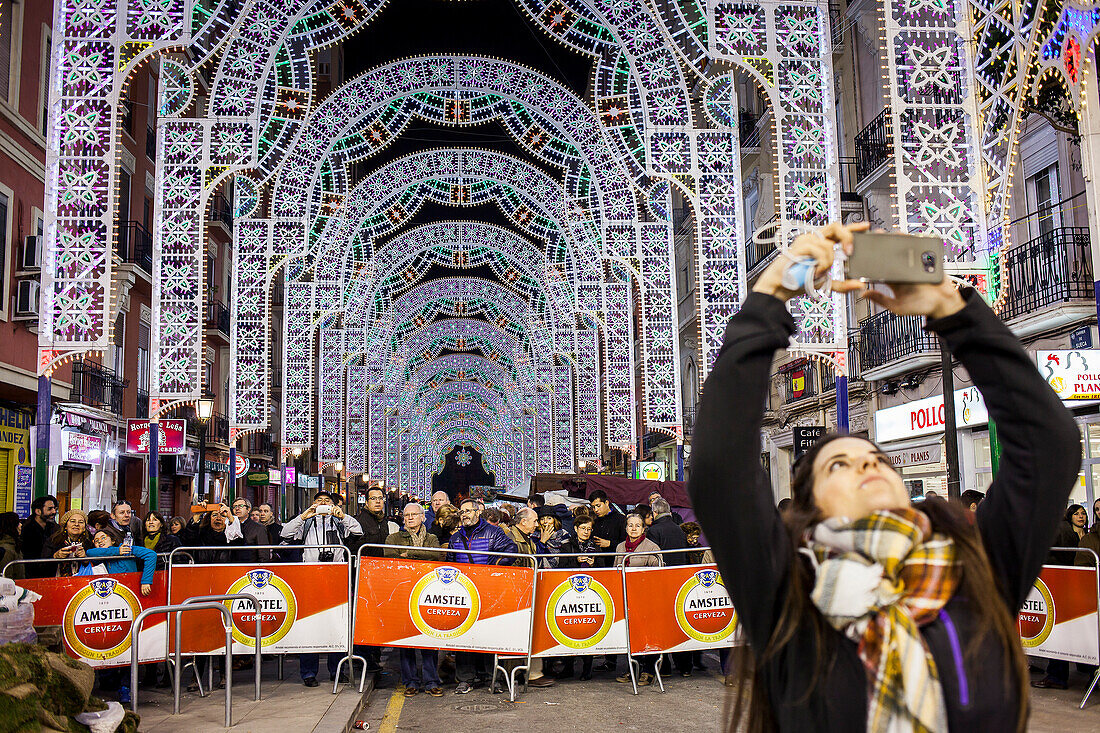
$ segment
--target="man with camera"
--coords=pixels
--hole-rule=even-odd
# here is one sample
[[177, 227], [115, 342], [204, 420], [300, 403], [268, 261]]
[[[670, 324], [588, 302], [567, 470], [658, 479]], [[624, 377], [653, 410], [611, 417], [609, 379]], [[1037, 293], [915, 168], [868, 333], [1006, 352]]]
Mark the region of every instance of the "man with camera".
[[[310, 507], [284, 525], [281, 534], [285, 540], [300, 541], [304, 544], [302, 561], [306, 563], [329, 562], [343, 558], [343, 553], [333, 547], [317, 548], [308, 545], [341, 545], [349, 537], [361, 535], [362, 529], [359, 523], [334, 504], [332, 495], [325, 491], [319, 491]], [[316, 678], [319, 667], [319, 655], [315, 653], [304, 653], [299, 655], [300, 673], [305, 687], [318, 687]], [[329, 652], [326, 664], [331, 677], [335, 678], [339, 661], [346, 655], [342, 652]]]

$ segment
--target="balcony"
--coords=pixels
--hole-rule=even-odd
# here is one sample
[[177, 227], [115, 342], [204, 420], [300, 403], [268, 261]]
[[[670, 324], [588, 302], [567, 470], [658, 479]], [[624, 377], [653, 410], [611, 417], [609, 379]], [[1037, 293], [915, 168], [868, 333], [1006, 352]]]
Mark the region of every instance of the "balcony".
[[690, 437], [693, 431], [697, 408], [695, 405], [684, 409], [682, 422], [685, 439]]
[[124, 263], [135, 264], [140, 267], [147, 273], [151, 273], [152, 263], [153, 235], [139, 222], [135, 221], [118, 222], [118, 239], [116, 245], [116, 252]]
[[205, 324], [205, 328], [218, 331], [228, 337], [230, 328], [230, 311], [221, 301], [209, 301], [206, 303]]
[[875, 170], [893, 158], [893, 138], [891, 130], [890, 108], [886, 107], [877, 117], [855, 136], [856, 158], [856, 183], [864, 182]]
[[778, 215], [771, 218], [754, 232], [754, 236], [747, 241], [745, 245], [746, 252], [745, 257], [746, 265], [750, 278], [754, 276], [774, 257], [776, 250], [777, 227], [771, 225], [778, 222]]
[[274, 456], [273, 447], [273, 441], [270, 433], [254, 433], [248, 435], [245, 439], [244, 452], [250, 455], [265, 456], [270, 458]]
[[156, 159], [156, 132], [154, 128], [148, 125], [146, 130], [145, 151], [148, 158], [154, 162]]
[[108, 411], [120, 416], [123, 412], [123, 395], [128, 381], [119, 379], [114, 371], [96, 363], [82, 360], [73, 362], [72, 369], [72, 388], [70, 394], [70, 401]]
[[1059, 327], [1095, 316], [1094, 287], [1090, 256], [1090, 238], [1088, 227], [1061, 227], [1055, 228], [1009, 250], [1005, 256], [1003, 266], [1007, 281], [1007, 293], [1000, 315], [1018, 335], [1024, 336]]
[[211, 223], [221, 223], [230, 233], [233, 229], [233, 214], [231, 206], [227, 198], [221, 194], [216, 194], [211, 203]]
[[[207, 441], [229, 445], [229, 422], [228, 417], [220, 413], [214, 413], [206, 424], [207, 434], [206, 432]], [[189, 408], [183, 416], [186, 420], [188, 433], [194, 436], [201, 436], [203, 428], [203, 423], [198, 417], [193, 408]]]
[[785, 404], [790, 404], [817, 395], [814, 367], [806, 360], [800, 360], [783, 367], [784, 389]]
[[940, 359], [940, 349], [937, 337], [923, 329], [923, 317], [911, 316], [898, 316], [886, 310], [859, 321], [859, 365], [863, 380], [870, 381], [884, 379], [914, 369], [938, 363]]
[[758, 153], [761, 143], [762, 115], [741, 110], [738, 121], [739, 137], [741, 152], [746, 155]]

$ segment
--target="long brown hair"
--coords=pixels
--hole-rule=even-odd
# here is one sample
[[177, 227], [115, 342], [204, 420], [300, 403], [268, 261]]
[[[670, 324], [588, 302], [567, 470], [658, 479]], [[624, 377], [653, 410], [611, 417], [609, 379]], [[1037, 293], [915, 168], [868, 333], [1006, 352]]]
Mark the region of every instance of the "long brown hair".
[[[758, 733], [777, 730], [777, 724], [768, 694], [765, 667], [775, 660], [801, 627], [807, 625], [811, 629], [815, 652], [811, 679], [798, 701], [806, 701], [824, 677], [835, 658], [838, 636], [810, 599], [815, 574], [799, 549], [806, 531], [824, 519], [815, 503], [813, 493], [813, 463], [822, 449], [836, 439], [853, 436], [831, 433], [818, 440], [795, 464], [792, 480], [793, 503], [781, 514], [789, 537], [792, 563], [788, 577], [787, 603], [763, 652], [748, 651], [740, 656], [737, 687], [731, 703], [727, 703], [728, 732], [736, 731], [746, 713], [749, 732]], [[948, 535], [955, 543], [958, 560], [963, 570], [957, 592], [971, 604], [977, 627], [966, 645], [965, 658], [974, 663], [986, 638], [990, 633], [1008, 657], [1009, 663], [1004, 670], [1005, 690], [1016, 688], [1019, 699], [1016, 731], [1025, 732], [1029, 709], [1029, 677], [1016, 623], [1005, 604], [1002, 589], [993, 571], [971, 513], [960, 505], [937, 498], [931, 498], [915, 506], [929, 518], [933, 531]]]

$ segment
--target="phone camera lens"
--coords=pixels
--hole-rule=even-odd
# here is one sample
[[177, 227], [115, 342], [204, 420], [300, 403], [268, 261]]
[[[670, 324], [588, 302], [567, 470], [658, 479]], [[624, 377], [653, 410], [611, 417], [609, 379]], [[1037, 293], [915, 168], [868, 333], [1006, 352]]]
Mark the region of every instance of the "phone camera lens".
[[926, 252], [922, 254], [921, 260], [924, 270], [930, 273], [935, 271], [935, 255], [931, 252]]

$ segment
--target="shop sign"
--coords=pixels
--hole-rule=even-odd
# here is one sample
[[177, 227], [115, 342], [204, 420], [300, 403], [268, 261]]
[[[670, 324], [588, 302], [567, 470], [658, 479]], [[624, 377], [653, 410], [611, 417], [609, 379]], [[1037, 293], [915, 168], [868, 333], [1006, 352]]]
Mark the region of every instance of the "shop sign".
[[793, 447], [794, 457], [796, 460], [812, 447], [816, 442], [820, 438], [827, 432], [825, 426], [800, 426], [793, 428]]
[[[178, 455], [185, 451], [186, 423], [184, 419], [164, 419], [158, 421], [158, 454], [163, 455]], [[126, 452], [130, 454], [148, 454], [150, 450], [150, 421], [146, 419], [127, 419], [127, 428]]]
[[667, 473], [666, 465], [664, 461], [641, 461], [637, 463], [636, 478], [643, 480], [665, 481]]
[[65, 426], [106, 434], [109, 432], [108, 424], [104, 421], [80, 413], [68, 411], [63, 411], [64, 421]]
[[0, 408], [0, 449], [5, 449], [11, 451], [11, 457], [8, 468], [9, 472], [15, 467], [31, 463], [30, 438], [31, 414], [25, 411], [7, 408]]
[[269, 483], [269, 473], [262, 471], [253, 471], [247, 473], [246, 483], [250, 486], [267, 486]]
[[62, 461], [67, 462], [100, 465], [106, 448], [106, 437], [90, 435], [69, 430], [65, 430], [61, 432], [62, 448]]
[[196, 450], [192, 449], [188, 449], [185, 453], [180, 454], [176, 456], [176, 471], [177, 475], [188, 475], [193, 476], [198, 473], [198, 454]]
[[229, 464], [210, 460], [206, 460], [204, 465], [207, 472], [216, 473], [228, 473], [229, 469]]
[[1036, 363], [1041, 374], [1062, 400], [1083, 400], [1100, 399], [1100, 350], [1066, 350], [1036, 351]]
[[886, 452], [886, 454], [895, 468], [940, 463], [941, 459], [941, 446], [939, 442], [907, 449]]
[[279, 485], [281, 482], [281, 477], [282, 475], [278, 468], [268, 468], [268, 476], [267, 483], [275, 485]]
[[15, 471], [14, 511], [21, 517], [26, 517], [30, 515], [31, 510], [33, 483], [33, 467], [28, 465], [16, 465]]
[[246, 475], [249, 469], [249, 460], [246, 458], [238, 454], [235, 460], [235, 478], [238, 479]]
[[[902, 439], [944, 432], [945, 410], [942, 396], [937, 395], [932, 397], [876, 411], [875, 420], [876, 440], [881, 443]], [[989, 419], [984, 399], [976, 387], [968, 388], [954, 391], [954, 402], [956, 426], [962, 428], [984, 425]]]
[[295, 486], [297, 478], [296, 468], [292, 466], [287, 466], [283, 468], [285, 479], [285, 483], [289, 486]]
[[298, 484], [299, 488], [317, 489], [321, 487], [321, 477], [317, 475], [312, 475], [304, 474], [298, 477]]

